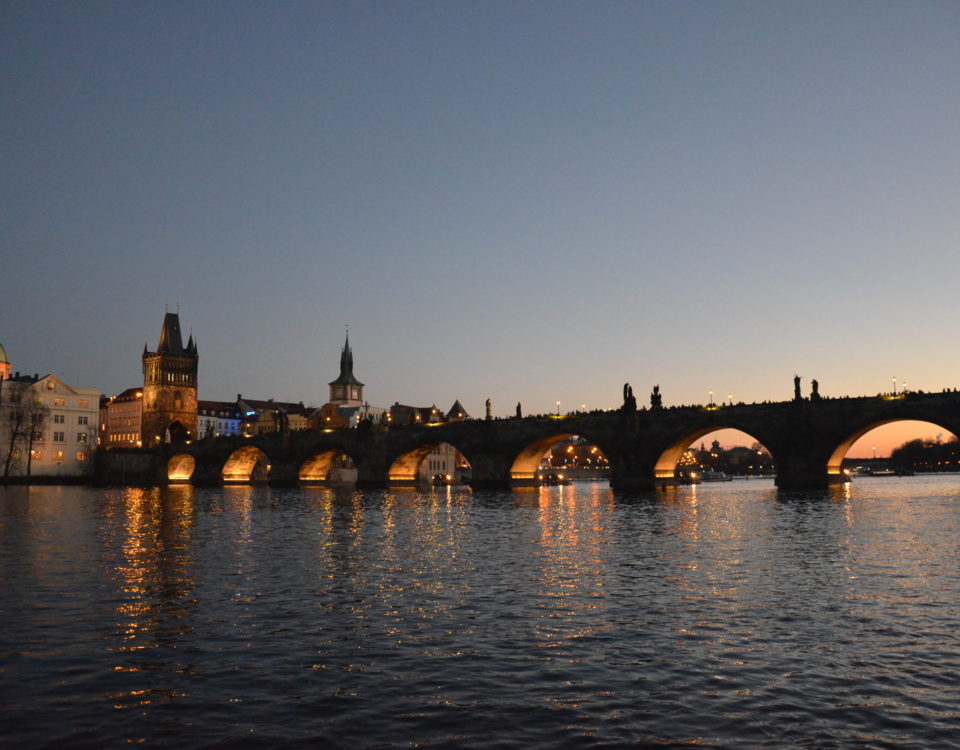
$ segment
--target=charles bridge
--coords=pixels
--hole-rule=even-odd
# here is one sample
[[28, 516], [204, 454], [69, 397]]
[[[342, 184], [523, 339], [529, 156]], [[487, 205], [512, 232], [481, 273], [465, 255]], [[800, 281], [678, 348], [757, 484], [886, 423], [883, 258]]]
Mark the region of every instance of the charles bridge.
[[761, 443], [773, 457], [777, 468], [776, 483], [782, 489], [819, 489], [842, 481], [841, 460], [856, 440], [875, 427], [900, 420], [926, 420], [960, 436], [960, 392], [933, 393], [914, 392], [871, 397], [821, 399], [815, 390], [811, 397], [771, 403], [661, 408], [658, 390], [653, 391], [652, 407], [638, 409], [629, 386], [624, 387], [624, 405], [618, 410], [502, 419], [477, 419], [431, 425], [381, 426], [363, 424], [357, 429], [276, 432], [249, 438], [210, 438], [187, 444], [169, 445], [150, 451], [101, 451], [97, 473], [101, 484], [134, 483], [160, 484], [181, 481], [203, 484], [260, 482], [278, 485], [326, 481], [333, 465], [347, 457], [356, 465], [357, 487], [382, 487], [415, 483], [419, 462], [438, 444], [449, 443], [471, 463], [473, 488], [503, 488], [537, 483], [536, 473], [544, 452], [561, 440], [578, 435], [598, 447], [609, 461], [611, 486], [618, 490], [643, 489], [678, 483], [674, 468], [689, 444], [718, 429], [731, 428], [743, 431]]

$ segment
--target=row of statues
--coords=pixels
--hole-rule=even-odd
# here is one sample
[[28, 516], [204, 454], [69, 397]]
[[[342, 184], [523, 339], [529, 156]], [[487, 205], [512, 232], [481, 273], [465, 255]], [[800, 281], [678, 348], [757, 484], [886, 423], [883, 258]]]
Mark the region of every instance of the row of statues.
[[[809, 399], [813, 402], [821, 401], [821, 397], [819, 393], [819, 382], [814, 378], [811, 382], [812, 389]], [[794, 375], [794, 401], [802, 401], [803, 399], [800, 388], [801, 377], [798, 375]]]
[[[632, 387], [629, 383], [625, 383], [623, 389], [623, 396], [624, 402], [622, 407], [624, 411], [636, 411], [637, 407], [636, 399], [633, 393]], [[650, 398], [651, 408], [656, 409], [662, 407], [662, 397], [659, 385], [655, 385], [651, 393]]]
[[[629, 382], [623, 385], [623, 411], [637, 411], [637, 403], [632, 387]], [[653, 386], [650, 396], [651, 409], [657, 409], [662, 407], [662, 397], [659, 384]], [[809, 400], [815, 402], [821, 400], [818, 381], [814, 378], [811, 382], [812, 389]], [[794, 401], [803, 401], [800, 389], [801, 379], [800, 375], [794, 375]], [[487, 398], [486, 405], [486, 418], [491, 420], [491, 402]], [[517, 402], [515, 414], [516, 418], [522, 418], [521, 404]]]

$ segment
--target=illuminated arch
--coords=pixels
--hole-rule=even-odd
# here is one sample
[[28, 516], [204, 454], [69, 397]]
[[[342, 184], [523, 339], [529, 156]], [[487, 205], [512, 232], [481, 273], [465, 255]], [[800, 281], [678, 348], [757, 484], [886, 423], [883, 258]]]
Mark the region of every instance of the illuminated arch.
[[538, 439], [523, 447], [516, 456], [510, 468], [510, 481], [517, 486], [539, 483], [539, 468], [546, 452], [554, 446], [564, 441], [579, 438], [598, 450], [604, 463], [608, 460], [607, 455], [601, 446], [589, 436], [582, 433], [563, 432], [549, 435]]
[[559, 433], [536, 440], [523, 448], [514, 460], [510, 470], [510, 480], [516, 482], [531, 482], [537, 479], [537, 471], [546, 451], [559, 442], [575, 437], [575, 433]]
[[[443, 445], [447, 445], [455, 451], [455, 456], [460, 456], [469, 464], [468, 457], [454, 445], [445, 441], [423, 444], [396, 457], [392, 463], [388, 472], [388, 482], [396, 484], [416, 484], [420, 478], [420, 469], [423, 462], [430, 454]], [[447, 472], [450, 476], [451, 481], [455, 478], [453, 473]]]
[[269, 477], [270, 466], [269, 459], [264, 452], [253, 446], [245, 446], [232, 453], [223, 467], [221, 474], [223, 481], [228, 483], [247, 482], [265, 482]]
[[771, 455], [775, 464], [777, 463], [777, 458], [766, 441], [756, 435], [752, 431], [743, 429], [741, 426], [720, 424], [707, 426], [686, 432], [671, 442], [660, 454], [654, 468], [654, 478], [656, 482], [669, 483], [676, 478], [676, 466], [689, 446], [697, 440], [711, 433], [729, 429], [742, 432], [761, 444]]
[[842, 464], [845, 456], [858, 440], [876, 428], [899, 422], [922, 422], [933, 425], [960, 438], [957, 432], [939, 421], [925, 416], [920, 417], [900, 417], [873, 421], [859, 428], [839, 444], [830, 455], [827, 464], [827, 476], [836, 477], [842, 474]]
[[313, 483], [330, 481], [335, 478], [331, 476], [331, 470], [335, 469], [339, 461], [343, 463], [345, 458], [353, 470], [353, 481], [355, 481], [355, 470], [352, 459], [343, 451], [335, 449], [330, 449], [310, 457], [301, 465], [298, 475], [300, 481]]
[[190, 482], [195, 468], [195, 460], [193, 456], [189, 454], [178, 454], [170, 458], [167, 465], [167, 477], [169, 482]]

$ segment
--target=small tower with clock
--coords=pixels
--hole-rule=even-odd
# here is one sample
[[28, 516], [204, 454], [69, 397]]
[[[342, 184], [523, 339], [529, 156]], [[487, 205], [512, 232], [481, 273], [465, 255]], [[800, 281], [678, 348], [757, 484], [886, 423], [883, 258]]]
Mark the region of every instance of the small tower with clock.
[[353, 357], [349, 342], [349, 334], [347, 333], [346, 340], [341, 353], [340, 364], [340, 373], [337, 379], [329, 383], [330, 391], [329, 402], [337, 406], [360, 407], [363, 402], [363, 388], [364, 384], [357, 380], [353, 373]]

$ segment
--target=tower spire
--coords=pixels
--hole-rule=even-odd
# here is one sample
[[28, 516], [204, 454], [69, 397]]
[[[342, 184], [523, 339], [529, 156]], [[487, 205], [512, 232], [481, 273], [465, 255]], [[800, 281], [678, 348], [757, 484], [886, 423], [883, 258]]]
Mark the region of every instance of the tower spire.
[[354, 402], [358, 404], [362, 402], [362, 389], [364, 384], [357, 379], [353, 372], [353, 357], [349, 339], [349, 333], [347, 329], [345, 337], [345, 342], [341, 351], [340, 364], [340, 373], [336, 380], [329, 383], [330, 389], [330, 401], [334, 403], [350, 403]]

